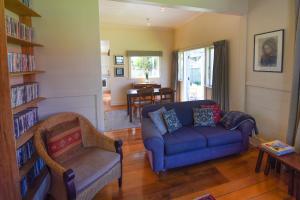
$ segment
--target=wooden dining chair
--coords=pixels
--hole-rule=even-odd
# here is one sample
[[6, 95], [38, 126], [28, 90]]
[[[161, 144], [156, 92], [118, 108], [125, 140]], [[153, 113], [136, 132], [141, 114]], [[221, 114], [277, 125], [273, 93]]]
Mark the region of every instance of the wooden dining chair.
[[137, 93], [138, 94], [137, 101], [134, 101], [133, 103], [133, 107], [136, 112], [136, 113], [140, 114], [139, 115], [141, 119], [141, 114], [142, 108], [146, 105], [154, 104], [154, 88], [142, 88], [138, 90]]
[[171, 88], [162, 88], [159, 90], [160, 94], [160, 102], [161, 104], [166, 103], [173, 103], [174, 101], [174, 90]]

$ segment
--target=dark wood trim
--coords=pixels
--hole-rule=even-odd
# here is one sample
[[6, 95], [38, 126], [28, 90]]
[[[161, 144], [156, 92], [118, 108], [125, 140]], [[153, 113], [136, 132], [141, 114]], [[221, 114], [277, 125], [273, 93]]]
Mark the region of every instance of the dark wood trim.
[[75, 200], [76, 198], [76, 190], [74, 182], [75, 176], [75, 174], [73, 170], [72, 169], [68, 169], [65, 173], [64, 171], [63, 178], [67, 193], [67, 199], [70, 200]]
[[114, 144], [115, 145], [116, 153], [120, 154], [121, 171], [121, 176], [118, 181], [119, 187], [120, 188], [122, 187], [123, 171], [123, 153], [122, 149], [123, 141], [121, 140], [116, 140]]
[[15, 141], [13, 129], [13, 120], [11, 107], [10, 96], [10, 85], [8, 68], [7, 63], [7, 46], [5, 22], [5, 17], [4, 0], [0, 0], [0, 98], [0, 150], [0, 156], [1, 160], [0, 167], [0, 199], [6, 199], [13, 200], [21, 198], [20, 191], [19, 179], [19, 175], [16, 158], [15, 145]]

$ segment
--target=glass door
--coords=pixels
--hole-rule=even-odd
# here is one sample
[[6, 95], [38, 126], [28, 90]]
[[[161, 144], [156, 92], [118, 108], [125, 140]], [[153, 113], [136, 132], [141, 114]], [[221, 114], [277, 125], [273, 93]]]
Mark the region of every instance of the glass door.
[[211, 95], [210, 95], [212, 79], [212, 70], [213, 62], [212, 64], [213, 56], [213, 47], [209, 47], [207, 48], [202, 48], [184, 51], [185, 52], [180, 52], [179, 56], [180, 60], [179, 59], [180, 63], [183, 63], [183, 69], [181, 73], [183, 77], [182, 80], [183, 86], [181, 87], [183, 94], [181, 97], [181, 101], [187, 101], [200, 100], [209, 99]]

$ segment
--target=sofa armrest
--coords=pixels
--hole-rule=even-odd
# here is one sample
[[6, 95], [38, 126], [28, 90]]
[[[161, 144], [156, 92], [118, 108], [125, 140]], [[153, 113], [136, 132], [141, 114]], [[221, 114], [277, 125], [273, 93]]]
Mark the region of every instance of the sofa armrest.
[[249, 121], [245, 121], [245, 122], [241, 124], [238, 128], [239, 132], [240, 131], [242, 135], [242, 140], [243, 150], [246, 151], [248, 149], [249, 145], [249, 136], [251, 136], [253, 130], [255, 125], [254, 124], [253, 122]]
[[164, 141], [162, 135], [149, 118], [143, 118], [142, 121], [142, 136], [145, 148], [152, 153], [152, 160], [149, 161], [152, 162], [152, 166], [154, 171], [157, 172], [164, 170]]

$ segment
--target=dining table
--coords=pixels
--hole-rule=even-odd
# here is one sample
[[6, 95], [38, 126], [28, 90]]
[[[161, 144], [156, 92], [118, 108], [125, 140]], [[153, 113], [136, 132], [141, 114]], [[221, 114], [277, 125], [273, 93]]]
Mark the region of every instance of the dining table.
[[[127, 92], [127, 114], [129, 115], [129, 119], [131, 123], [132, 121], [132, 108], [133, 98], [139, 97], [138, 96], [138, 89], [129, 89]], [[160, 93], [159, 88], [154, 88], [154, 96], [160, 96]]]

